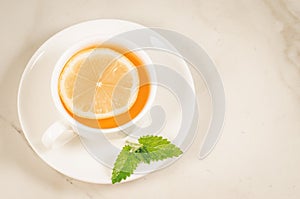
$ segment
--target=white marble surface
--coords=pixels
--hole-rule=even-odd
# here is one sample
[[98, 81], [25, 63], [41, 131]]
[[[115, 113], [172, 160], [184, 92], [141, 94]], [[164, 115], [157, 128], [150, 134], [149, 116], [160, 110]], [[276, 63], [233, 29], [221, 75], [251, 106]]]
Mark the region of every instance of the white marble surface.
[[[0, 198], [176, 198], [218, 198], [227, 199], [266, 198], [279, 199], [283, 198], [296, 199], [300, 198], [300, 43], [300, 2], [296, 0], [246, 0], [152, 1], [137, 0], [131, 1], [82, 0], [62, 1], [40, 1], [36, 0], [20, 1], [15, 0], [9, 1], [0, 1], [0, 23], [1, 27], [0, 50], [1, 57], [0, 78], [0, 126], [1, 130], [0, 147]], [[79, 22], [99, 18], [116, 18], [134, 21], [147, 26], [167, 28], [183, 33], [205, 47], [208, 53], [215, 61], [223, 79], [227, 100], [227, 116], [222, 137], [211, 155], [204, 160], [197, 160], [199, 140], [195, 143], [183, 158], [170, 167], [133, 182], [114, 186], [89, 184], [71, 179], [58, 173], [46, 165], [31, 149], [24, 138], [17, 116], [17, 90], [22, 71], [35, 50], [47, 39], [61, 29]]]

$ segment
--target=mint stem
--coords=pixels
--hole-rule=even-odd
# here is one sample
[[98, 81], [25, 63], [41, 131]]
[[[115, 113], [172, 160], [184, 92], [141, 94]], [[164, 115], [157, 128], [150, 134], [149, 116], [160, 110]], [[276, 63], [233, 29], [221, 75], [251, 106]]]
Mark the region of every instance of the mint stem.
[[128, 146], [132, 147], [130, 151], [131, 152], [135, 152], [143, 146], [143, 144], [131, 142], [131, 141], [126, 140], [126, 145], [130, 145]]

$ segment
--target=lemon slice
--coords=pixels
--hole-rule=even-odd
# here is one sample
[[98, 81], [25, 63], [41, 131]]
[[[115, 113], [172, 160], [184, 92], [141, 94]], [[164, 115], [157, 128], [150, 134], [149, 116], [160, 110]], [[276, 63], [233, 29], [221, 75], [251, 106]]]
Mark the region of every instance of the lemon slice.
[[65, 65], [60, 75], [59, 82], [59, 93], [62, 101], [68, 111], [82, 118], [95, 119], [101, 119], [121, 114], [129, 110], [136, 100], [138, 91], [139, 79], [137, 70], [133, 63], [123, 55], [109, 48], [92, 48], [90, 49], [83, 50], [73, 56]]

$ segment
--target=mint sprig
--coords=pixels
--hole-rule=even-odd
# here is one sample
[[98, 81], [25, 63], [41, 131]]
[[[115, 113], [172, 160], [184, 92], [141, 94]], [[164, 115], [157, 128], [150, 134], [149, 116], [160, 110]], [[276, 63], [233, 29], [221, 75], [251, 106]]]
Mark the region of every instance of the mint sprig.
[[120, 182], [130, 176], [134, 171], [140, 163], [145, 163], [149, 164], [154, 161], [164, 160], [168, 158], [177, 157], [182, 154], [182, 151], [176, 146], [166, 139], [160, 136], [156, 136], [148, 135], [150, 136], [144, 136], [139, 138], [138, 143], [126, 142], [126, 144], [121, 151], [118, 156], [115, 162], [113, 170], [111, 179], [113, 184]]

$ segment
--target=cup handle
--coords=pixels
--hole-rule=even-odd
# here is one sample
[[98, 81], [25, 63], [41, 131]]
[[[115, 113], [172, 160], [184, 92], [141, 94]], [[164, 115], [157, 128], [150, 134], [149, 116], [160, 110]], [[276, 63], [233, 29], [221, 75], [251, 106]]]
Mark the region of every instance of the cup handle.
[[77, 134], [75, 134], [75, 133], [71, 126], [62, 121], [58, 121], [49, 126], [48, 128], [45, 132], [42, 137], [42, 142], [46, 148], [56, 148], [60, 147], [64, 145], [73, 139]]

